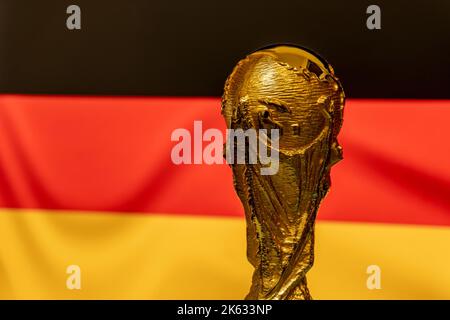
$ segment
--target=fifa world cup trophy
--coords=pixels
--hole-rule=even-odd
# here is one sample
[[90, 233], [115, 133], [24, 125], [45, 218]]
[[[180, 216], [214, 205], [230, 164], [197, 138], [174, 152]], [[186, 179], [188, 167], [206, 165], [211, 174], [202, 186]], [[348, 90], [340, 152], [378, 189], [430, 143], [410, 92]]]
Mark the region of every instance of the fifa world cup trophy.
[[[296, 46], [280, 45], [256, 51], [239, 62], [227, 79], [222, 100], [222, 113], [229, 129], [245, 131], [251, 129], [269, 133], [264, 136], [258, 135], [259, 146], [264, 145], [269, 153], [278, 154], [278, 170], [271, 174], [263, 174], [261, 169], [267, 166], [258, 159], [255, 163], [249, 161], [229, 163], [232, 169], [235, 189], [244, 207], [247, 225], [247, 256], [254, 269], [252, 284], [246, 299], [311, 299], [305, 275], [314, 263], [314, 226], [318, 209], [330, 186], [330, 168], [342, 158], [342, 149], [336, 140], [343, 121], [344, 91], [331, 66], [314, 53]], [[276, 142], [269, 132], [278, 132]], [[226, 143], [234, 144], [234, 140]]]

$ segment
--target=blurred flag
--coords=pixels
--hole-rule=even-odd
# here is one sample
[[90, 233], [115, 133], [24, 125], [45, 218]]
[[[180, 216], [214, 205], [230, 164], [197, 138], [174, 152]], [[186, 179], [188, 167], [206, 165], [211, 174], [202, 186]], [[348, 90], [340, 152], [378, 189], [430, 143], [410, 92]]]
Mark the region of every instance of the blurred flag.
[[234, 64], [248, 52], [274, 42], [300, 43], [323, 54], [335, 68], [348, 96], [340, 138], [345, 159], [332, 169], [332, 188], [319, 210], [316, 228], [316, 261], [307, 278], [314, 299], [450, 299], [450, 146], [449, 42], [429, 35], [449, 33], [447, 14], [450, 10], [436, 0], [427, 5], [427, 14], [407, 2], [401, 11], [388, 1], [378, 1], [382, 14], [382, 30], [371, 31], [366, 28], [366, 6], [358, 0], [344, 6], [331, 1], [317, 3], [281, 0], [269, 6], [232, 0], [218, 4], [204, 0], [177, 4], [161, 1], [111, 1], [107, 2], [76, 1], [81, 9], [81, 30], [66, 29], [66, 2], [28, 2], [17, 0], [0, 2], [0, 178], [0, 299], [51, 299], [243, 299], [250, 286], [252, 269], [246, 258], [245, 224], [242, 207], [233, 188], [231, 169], [226, 165], [176, 165], [171, 161], [172, 131], [183, 127], [193, 133], [193, 122], [201, 119], [204, 130], [211, 128], [226, 129], [220, 113], [220, 95], [225, 78]]

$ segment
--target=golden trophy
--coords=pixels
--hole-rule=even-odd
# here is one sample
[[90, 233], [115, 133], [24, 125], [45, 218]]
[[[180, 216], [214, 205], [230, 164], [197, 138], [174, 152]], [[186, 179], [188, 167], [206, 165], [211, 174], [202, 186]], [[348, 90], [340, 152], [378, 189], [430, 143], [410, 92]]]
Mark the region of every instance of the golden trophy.
[[[278, 154], [277, 172], [273, 174], [262, 174], [263, 165], [259, 159], [250, 163], [248, 154], [243, 162], [229, 162], [232, 169], [235, 189], [244, 207], [247, 225], [247, 259], [255, 267], [250, 291], [245, 299], [311, 299], [305, 275], [314, 263], [314, 226], [318, 209], [330, 186], [330, 167], [342, 159], [342, 149], [338, 143], [337, 136], [342, 125], [345, 96], [342, 87], [331, 66], [314, 53], [300, 47], [281, 45], [258, 50], [239, 61], [226, 81], [222, 102], [222, 112], [228, 129], [245, 131], [249, 129], [265, 132], [279, 132], [276, 143], [270, 133], [258, 137], [258, 141], [267, 147], [269, 153]], [[233, 145], [237, 142], [228, 140], [227, 144]], [[225, 153], [229, 152], [228, 145]]]

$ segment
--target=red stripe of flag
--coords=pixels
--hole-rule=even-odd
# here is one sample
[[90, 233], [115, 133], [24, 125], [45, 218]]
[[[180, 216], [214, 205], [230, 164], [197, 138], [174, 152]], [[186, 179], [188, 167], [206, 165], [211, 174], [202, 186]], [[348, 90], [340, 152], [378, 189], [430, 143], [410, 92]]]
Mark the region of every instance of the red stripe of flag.
[[[0, 99], [0, 207], [85, 210], [152, 213], [168, 213], [241, 216], [243, 212], [239, 201], [233, 189], [230, 169], [225, 165], [174, 165], [170, 158], [171, 149], [176, 143], [170, 140], [172, 130], [185, 127], [193, 132], [193, 120], [203, 120], [203, 130], [210, 128], [226, 129], [220, 113], [220, 100], [216, 98], [99, 97], [2, 95]], [[355, 221], [450, 225], [450, 150], [447, 141], [450, 136], [450, 101], [414, 100], [349, 100], [346, 106], [343, 129], [339, 139], [344, 148], [344, 160], [335, 167], [332, 174], [332, 190], [325, 200], [319, 213], [319, 219]]]

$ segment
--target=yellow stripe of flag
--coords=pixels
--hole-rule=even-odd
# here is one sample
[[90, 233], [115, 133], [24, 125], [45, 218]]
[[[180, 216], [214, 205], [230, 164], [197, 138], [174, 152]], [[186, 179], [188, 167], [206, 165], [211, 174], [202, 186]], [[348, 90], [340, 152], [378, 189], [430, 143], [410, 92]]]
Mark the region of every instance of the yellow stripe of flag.
[[[58, 211], [18, 210], [0, 209], [0, 299], [187, 299], [242, 299], [250, 286], [252, 268], [246, 260], [245, 221], [240, 218], [198, 217], [190, 216], [98, 213]], [[316, 260], [308, 278], [311, 291], [315, 299], [450, 299], [450, 255], [441, 249], [450, 245], [450, 228], [446, 227], [326, 222], [317, 222]], [[81, 290], [69, 290], [66, 286], [67, 275], [66, 270], [69, 265], [79, 265], [81, 273]], [[381, 270], [381, 289], [369, 290], [365, 284], [369, 275], [365, 272], [369, 265], [378, 265]]]

